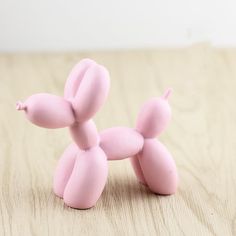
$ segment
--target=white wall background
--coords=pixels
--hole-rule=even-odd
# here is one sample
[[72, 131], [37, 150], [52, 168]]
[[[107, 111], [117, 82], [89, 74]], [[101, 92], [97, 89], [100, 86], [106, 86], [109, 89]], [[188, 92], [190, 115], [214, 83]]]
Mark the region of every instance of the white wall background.
[[209, 41], [214, 45], [222, 47], [232, 46], [236, 46], [236, 0], [148, 0], [144, 1], [136, 0], [120, 0], [114, 1], [110, 0], [66, 0], [0, 0], [0, 51], [4, 52], [13, 51], [33, 51], [82, 50], [105, 49], [143, 48], [162, 47], [176, 47], [188, 45], [194, 42], [205, 41]]

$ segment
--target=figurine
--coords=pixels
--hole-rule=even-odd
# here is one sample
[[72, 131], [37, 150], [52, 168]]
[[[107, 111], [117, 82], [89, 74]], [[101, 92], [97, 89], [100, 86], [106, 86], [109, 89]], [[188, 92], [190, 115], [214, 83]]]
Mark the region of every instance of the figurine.
[[164, 145], [155, 138], [164, 130], [170, 120], [171, 112], [168, 100], [171, 90], [168, 90], [161, 98], [153, 98], [145, 103], [139, 113], [135, 129], [124, 127], [116, 127], [108, 129], [98, 133], [96, 126], [92, 118], [104, 103], [107, 97], [110, 85], [108, 72], [104, 67], [89, 59], [82, 59], [72, 70], [66, 82], [64, 92], [64, 97], [43, 93], [33, 95], [27, 99], [24, 103], [18, 102], [16, 106], [16, 110], [24, 110], [27, 118], [34, 124], [41, 127], [54, 129], [57, 128], [69, 127], [70, 132], [74, 142], [67, 147], [59, 161], [54, 175], [53, 188], [55, 194], [64, 200], [65, 204], [72, 208], [83, 209], [90, 208], [94, 206], [102, 193], [107, 179], [108, 171], [108, 160], [118, 160], [130, 158], [133, 168], [138, 180], [143, 184], [147, 185], [152, 192], [159, 194], [171, 194], [175, 193], [178, 183], [178, 179], [176, 167], [171, 155]]

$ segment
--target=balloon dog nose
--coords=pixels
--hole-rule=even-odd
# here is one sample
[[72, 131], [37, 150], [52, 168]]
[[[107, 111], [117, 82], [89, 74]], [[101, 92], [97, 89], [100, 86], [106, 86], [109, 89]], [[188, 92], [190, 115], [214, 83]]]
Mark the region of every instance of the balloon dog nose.
[[19, 100], [16, 104], [16, 110], [26, 110], [26, 105], [20, 101]]

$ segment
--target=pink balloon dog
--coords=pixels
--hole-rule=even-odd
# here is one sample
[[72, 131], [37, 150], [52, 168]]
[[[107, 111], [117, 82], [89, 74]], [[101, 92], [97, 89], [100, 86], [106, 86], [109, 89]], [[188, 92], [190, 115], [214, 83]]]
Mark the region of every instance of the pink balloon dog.
[[72, 70], [65, 85], [64, 98], [49, 94], [42, 93], [33, 95], [27, 99], [24, 103], [18, 102], [16, 106], [17, 110], [24, 110], [27, 117], [30, 121], [36, 125], [47, 128], [58, 128], [69, 127], [71, 135], [75, 143], [69, 145], [62, 156], [55, 171], [53, 187], [55, 194], [63, 199], [67, 205], [74, 208], [85, 209], [89, 208], [95, 205], [103, 190], [107, 179], [108, 171], [108, 165], [107, 160], [118, 160], [130, 158], [133, 167], [137, 177], [140, 182], [148, 186], [153, 193], [164, 194], [173, 194], [176, 190], [178, 182], [176, 167], [171, 155], [162, 143], [155, 139], [166, 127], [171, 117], [171, 111], [167, 100], [171, 92], [169, 89], [163, 97], [151, 99], [144, 104], [138, 116], [136, 127], [135, 129], [123, 127], [118, 127], [107, 129], [98, 134], [95, 124], [91, 119], [103, 104], [107, 97], [109, 89], [109, 73], [104, 67], [89, 59], [84, 59], [77, 64]]

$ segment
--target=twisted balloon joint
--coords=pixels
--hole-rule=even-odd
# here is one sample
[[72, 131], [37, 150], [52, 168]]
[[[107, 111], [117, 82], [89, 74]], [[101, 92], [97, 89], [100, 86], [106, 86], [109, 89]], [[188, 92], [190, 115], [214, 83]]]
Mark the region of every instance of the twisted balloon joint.
[[15, 109], [25, 111], [26, 116], [32, 123], [41, 127], [54, 129], [57, 128], [69, 127], [70, 133], [74, 142], [66, 148], [59, 161], [55, 171], [53, 183], [53, 189], [55, 194], [64, 200], [67, 205], [73, 208], [82, 209], [90, 208], [95, 205], [102, 193], [107, 179], [108, 171], [108, 165], [107, 160], [120, 160], [129, 158], [130, 160], [138, 181], [145, 185], [154, 193], [167, 195], [175, 193], [178, 185], [178, 177], [175, 163], [168, 149], [155, 137], [159, 136], [169, 123], [171, 116], [171, 111], [168, 100], [172, 90], [168, 89], [161, 98], [152, 98], [143, 104], [138, 115], [135, 129], [126, 127], [115, 127], [103, 130], [99, 134], [92, 118], [104, 103], [108, 95], [110, 84], [109, 74], [105, 67], [90, 59], [84, 59], [76, 64], [70, 73], [66, 82], [64, 92], [64, 98], [46, 93], [35, 94], [31, 96], [23, 103], [18, 101]]

